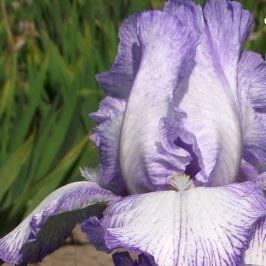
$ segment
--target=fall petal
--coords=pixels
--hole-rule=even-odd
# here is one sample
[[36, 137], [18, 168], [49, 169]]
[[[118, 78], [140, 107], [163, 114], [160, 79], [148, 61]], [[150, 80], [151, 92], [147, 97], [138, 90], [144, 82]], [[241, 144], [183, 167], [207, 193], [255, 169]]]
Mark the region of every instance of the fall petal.
[[107, 252], [105, 253], [109, 253], [112, 251], [106, 247], [104, 239], [104, 235], [105, 233], [100, 221], [97, 217], [91, 217], [82, 222], [82, 230], [87, 236], [90, 242], [97, 250]]
[[20, 264], [21, 263], [34, 263], [38, 262], [45, 256], [52, 252], [61, 245], [70, 234], [75, 225], [80, 222], [91, 216], [101, 215], [107, 203], [119, 199], [109, 191], [103, 189], [96, 184], [91, 182], [76, 182], [60, 188], [48, 196], [23, 222], [7, 235], [0, 240], [0, 259], [8, 263]]
[[172, 191], [154, 192], [136, 196], [130, 196], [110, 206], [102, 222], [106, 232], [105, 238], [106, 244], [110, 249], [119, 248], [124, 248], [131, 252], [143, 253], [151, 255], [159, 266], [196, 265], [231, 265], [239, 265], [242, 261], [244, 252], [254, 231], [254, 226], [257, 220], [266, 215], [266, 201], [261, 191], [250, 182], [223, 187], [211, 188], [195, 188], [182, 193]]
[[113, 254], [113, 258], [114, 264], [116, 266], [156, 266], [156, 265], [152, 259], [143, 254], [140, 254], [137, 261], [132, 259], [129, 254], [128, 252], [117, 252]]
[[266, 218], [264, 218], [257, 224], [255, 233], [253, 236], [248, 249], [245, 253], [245, 262], [246, 264], [255, 265], [265, 265], [266, 263]]

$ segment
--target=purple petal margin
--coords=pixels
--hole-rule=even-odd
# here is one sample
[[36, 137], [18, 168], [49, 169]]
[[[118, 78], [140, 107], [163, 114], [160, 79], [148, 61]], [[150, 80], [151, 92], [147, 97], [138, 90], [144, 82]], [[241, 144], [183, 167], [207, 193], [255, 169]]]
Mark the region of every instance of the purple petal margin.
[[63, 244], [67, 236], [69, 236], [72, 230], [77, 223], [81, 222], [90, 216], [100, 216], [108, 203], [114, 201], [120, 198], [110, 192], [103, 189], [95, 183], [89, 182], [76, 182], [60, 188], [51, 194], [19, 225], [11, 232], [0, 240], [0, 259], [8, 263], [20, 264], [23, 263], [35, 263], [40, 262], [42, 258], [50, 253]]

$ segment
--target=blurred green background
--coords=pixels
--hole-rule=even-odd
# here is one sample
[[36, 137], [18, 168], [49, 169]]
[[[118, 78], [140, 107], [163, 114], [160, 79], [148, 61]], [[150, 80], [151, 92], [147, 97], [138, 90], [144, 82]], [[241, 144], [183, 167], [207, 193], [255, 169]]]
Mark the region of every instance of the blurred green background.
[[[79, 175], [79, 166], [98, 166], [98, 154], [90, 142], [88, 137], [93, 124], [88, 118], [88, 113], [96, 110], [99, 102], [103, 95], [97, 85], [94, 77], [96, 73], [106, 70], [110, 67], [116, 53], [118, 40], [117, 35], [119, 25], [129, 14], [151, 8], [162, 8], [164, 0], [9, 0], [0, 0], [1, 6], [0, 19], [0, 236], [13, 227], [41, 201], [45, 196], [64, 183], [75, 181], [81, 179]], [[266, 4], [264, 0], [248, 0], [242, 1], [245, 7], [254, 13], [256, 25], [254, 30], [245, 47], [263, 54], [266, 50], [266, 27], [263, 20], [266, 15]]]

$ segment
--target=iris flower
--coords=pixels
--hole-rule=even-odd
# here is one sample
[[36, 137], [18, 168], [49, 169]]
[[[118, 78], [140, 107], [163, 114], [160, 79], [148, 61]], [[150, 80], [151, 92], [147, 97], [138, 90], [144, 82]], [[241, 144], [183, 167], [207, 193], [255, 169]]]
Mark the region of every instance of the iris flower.
[[[214, 266], [251, 264], [256, 265], [266, 265], [266, 221], [266, 203], [263, 191], [265, 187], [265, 177], [263, 166], [266, 162], [266, 63], [260, 55], [241, 49], [252, 28], [252, 14], [241, 7], [239, 2], [224, 0], [207, 0], [203, 9], [191, 0], [169, 0], [162, 11], [148, 11], [129, 17], [121, 27], [119, 34], [120, 42], [116, 59], [110, 71], [97, 76], [98, 82], [107, 95], [100, 104], [99, 110], [90, 116], [98, 123], [91, 138], [100, 150], [100, 170], [96, 177], [85, 169], [81, 172], [90, 180], [67, 185], [59, 189], [46, 198], [18, 227], [0, 240], [0, 257], [3, 261], [22, 265], [28, 262], [37, 262], [61, 245], [77, 222], [82, 223], [83, 230], [94, 245], [100, 250], [111, 252], [121, 249], [126, 250], [113, 256], [116, 265], [139, 265], [180, 266], [195, 265]], [[140, 255], [138, 261], [134, 261], [126, 251]]]

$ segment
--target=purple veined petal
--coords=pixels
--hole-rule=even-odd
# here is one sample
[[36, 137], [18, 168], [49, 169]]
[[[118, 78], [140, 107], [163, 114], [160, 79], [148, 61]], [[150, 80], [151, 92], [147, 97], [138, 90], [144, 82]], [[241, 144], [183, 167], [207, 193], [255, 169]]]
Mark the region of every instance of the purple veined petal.
[[245, 181], [251, 181], [253, 182], [262, 189], [265, 190], [266, 190], [266, 172], [260, 173], [259, 173], [258, 169], [246, 161], [242, 159], [238, 176], [238, 181], [242, 182]]
[[249, 181], [255, 182], [256, 179], [258, 175], [258, 170], [253, 166], [249, 163], [243, 159], [242, 158], [241, 163], [238, 176], [238, 181], [242, 182]]
[[244, 51], [241, 56], [239, 66], [239, 76], [238, 80], [239, 88], [239, 94], [241, 98], [241, 104], [243, 124], [243, 133], [244, 131], [243, 143], [244, 147], [243, 152], [243, 156], [245, 160], [256, 167], [259, 172], [265, 171], [266, 157], [266, 142], [265, 138], [266, 130], [266, 91], [266, 62], [261, 56], [252, 52]]
[[249, 245], [249, 247], [245, 253], [245, 261], [244, 259], [245, 264], [250, 265], [257, 265], [261, 266], [266, 265], [266, 218], [264, 218], [257, 224], [255, 233], [253, 236]]
[[120, 41], [118, 49], [118, 54], [114, 63], [110, 71], [97, 75], [96, 78], [98, 82], [101, 87], [108, 95], [120, 98], [127, 98], [129, 94], [131, 88], [136, 74], [140, 63], [142, 50], [141, 49], [137, 33], [137, 15], [132, 15], [124, 22], [120, 29], [119, 33], [119, 37]]
[[128, 252], [117, 252], [113, 254], [113, 261], [115, 266], [135, 266], [136, 264], [130, 256]]
[[167, 153], [160, 142], [160, 119], [168, 115], [170, 111], [172, 95], [174, 89], [178, 84], [189, 72], [193, 64], [193, 60], [195, 49], [197, 42], [197, 37], [193, 32], [183, 25], [179, 19], [169, 14], [157, 11], [141, 13], [138, 18], [138, 34], [142, 49], [142, 55], [141, 62], [128, 98], [121, 131], [120, 150], [120, 165], [128, 190], [132, 193], [140, 193], [158, 189], [158, 187], [166, 185], [169, 176], [176, 172], [184, 172], [186, 166], [189, 162], [191, 157], [184, 149], [178, 148], [177, 156]]
[[73, 183], [60, 188], [51, 194], [19, 225], [7, 235], [0, 240], [0, 259], [5, 262], [17, 264], [26, 263], [34, 263], [38, 262], [45, 256], [49, 254], [64, 243], [65, 239], [69, 236], [72, 230], [77, 223], [81, 222], [90, 216], [94, 216], [101, 215], [108, 202], [114, 201], [120, 198], [110, 192], [103, 189], [95, 183], [86, 181]]
[[266, 94], [265, 90], [266, 86], [266, 63], [260, 54], [249, 51], [242, 52], [239, 64], [239, 79], [240, 87], [239, 85], [240, 92], [245, 93], [247, 98], [248, 102], [251, 102], [252, 106], [255, 111], [265, 113], [266, 111]]
[[256, 184], [260, 187], [265, 191], [266, 191], [266, 172], [263, 172], [263, 173], [257, 176], [256, 180]]
[[252, 182], [240, 183], [222, 187], [211, 188], [199, 187], [182, 192], [170, 191], [153, 192], [140, 195], [129, 196], [109, 206], [103, 219], [102, 224], [106, 231], [105, 240], [107, 245], [110, 249], [119, 248], [124, 248], [131, 252], [150, 254], [159, 266], [196, 265], [210, 266], [215, 265], [225, 265], [236, 266], [240, 265], [243, 259], [243, 252], [247, 249], [250, 239], [254, 232], [256, 222], [266, 215], [266, 204], [264, 194]]
[[190, 4], [194, 5], [195, 1], [193, 0], [169, 0], [165, 3], [164, 10], [165, 12], [174, 13], [180, 12], [180, 8], [182, 8], [182, 6], [188, 6]]
[[139, 254], [137, 262], [136, 260], [134, 261], [130, 256], [128, 252], [117, 252], [113, 254], [113, 258], [114, 264], [116, 266], [156, 266], [153, 259], [143, 254]]
[[184, 14], [186, 9], [195, 14], [193, 21], [188, 16], [185, 20], [188, 27], [196, 28], [200, 33], [200, 42], [197, 47], [195, 61], [195, 66], [186, 84], [182, 87], [175, 90], [173, 102], [188, 115], [185, 121], [185, 130], [195, 135], [197, 142], [197, 148], [200, 152], [200, 160], [205, 167], [196, 178], [200, 181], [204, 181], [203, 176], [207, 177], [205, 182], [216, 186], [229, 184], [235, 181], [239, 169], [242, 152], [242, 132], [241, 115], [237, 83], [239, 57], [241, 52], [241, 47], [252, 26], [252, 17], [250, 13], [242, 9], [240, 4], [234, 1], [220, 0], [207, 0], [203, 11], [192, 1], [169, 1], [166, 7], [166, 11], [177, 15]]
[[248, 120], [246, 124], [244, 135], [244, 141], [243, 158], [247, 161], [254, 165], [260, 172], [265, 171], [266, 159], [266, 142], [265, 138], [266, 134], [266, 114], [256, 113], [252, 110], [250, 108], [248, 112], [248, 107], [247, 106], [246, 117]]
[[237, 97], [238, 94], [237, 89], [237, 74], [239, 57], [243, 43], [250, 33], [253, 27], [253, 17], [250, 11], [244, 10], [239, 2], [227, 0], [206, 0], [206, 2], [203, 10], [206, 27], [206, 34], [208, 39], [211, 43], [209, 48], [215, 54], [211, 55], [218, 61], [217, 65], [219, 73], [224, 76], [224, 82], [228, 82], [230, 88], [230, 92]]
[[113, 250], [108, 249], [105, 244], [104, 237], [105, 232], [101, 224], [99, 219], [96, 217], [91, 217], [82, 222], [81, 226], [82, 232], [84, 232], [92, 245], [99, 251], [103, 251], [107, 253], [109, 253]]
[[[191, 0], [169, 0], [165, 6], [165, 11], [179, 16], [183, 16], [186, 22], [187, 26], [196, 28], [196, 30], [201, 32], [201, 46], [204, 46], [205, 50], [205, 57], [208, 53], [212, 60], [215, 68], [219, 75], [219, 79], [224, 83], [225, 90], [228, 90], [229, 95], [235, 95], [237, 99], [237, 72], [239, 57], [243, 43], [251, 31], [253, 26], [253, 19], [252, 14], [248, 11], [243, 9], [239, 2], [227, 0], [206, 0], [203, 10]], [[194, 18], [186, 15], [190, 12], [194, 12]]]
[[98, 178], [98, 182], [101, 186], [110, 190], [117, 194], [121, 195], [125, 194], [125, 185], [123, 181], [120, 169], [119, 158], [119, 145], [123, 116], [125, 108], [126, 102], [122, 99], [118, 99], [108, 96], [101, 101], [99, 110], [97, 112], [90, 114], [90, 117], [95, 120], [98, 124], [94, 130], [91, 138], [95, 145], [99, 148], [100, 154], [100, 172]]
[[[82, 222], [82, 230], [87, 236], [90, 242], [98, 251], [102, 251], [107, 253], [111, 253], [112, 251], [113, 250], [107, 248], [105, 244], [105, 240], [104, 238], [105, 232], [100, 221], [97, 217], [91, 217]], [[137, 261], [134, 261], [130, 256], [128, 252], [117, 252], [113, 254], [113, 257], [114, 265], [117, 266], [156, 266], [153, 259], [146, 255], [142, 254], [139, 255]]]
[[[178, 108], [174, 107], [173, 103], [172, 114], [165, 117], [160, 120], [160, 138], [162, 146], [167, 153], [177, 157], [179, 155], [175, 153], [180, 150], [180, 147], [188, 151], [191, 157], [191, 160], [184, 170], [184, 173], [188, 175], [194, 179], [196, 177], [200, 183], [205, 183], [208, 178], [205, 173], [204, 170], [203, 158], [202, 157], [201, 152], [198, 147], [197, 141], [194, 134], [188, 131], [184, 126], [184, 122], [187, 117], [183, 111]], [[157, 175], [162, 174], [154, 171]], [[168, 154], [168, 158], [170, 157]]]
[[[119, 94], [116, 89], [115, 95], [110, 88], [106, 91], [110, 94], [121, 98], [117, 99], [109, 96], [101, 103], [99, 111], [90, 116], [98, 123], [92, 138], [100, 150], [101, 158], [101, 165], [100, 184], [104, 187], [110, 189], [117, 194], [123, 195], [127, 192], [132, 193], [141, 193], [168, 186], [169, 177], [177, 172], [184, 172], [191, 159], [191, 153], [180, 147], [176, 147], [174, 155], [166, 149], [160, 141], [161, 135], [159, 126], [161, 117], [167, 116], [171, 109], [171, 102], [173, 90], [188, 74], [193, 66], [193, 59], [197, 42], [195, 31], [189, 29], [177, 17], [158, 11], [151, 11], [130, 17], [123, 25], [120, 31], [120, 44], [117, 58], [111, 70], [101, 76], [107, 85], [107, 80], [119, 82], [116, 74], [122, 75], [121, 80], [121, 86], [130, 91], [127, 96]], [[128, 76], [133, 77], [132, 86], [126, 87], [123, 82]], [[141, 55], [139, 63], [135, 63], [134, 51], [141, 49], [137, 54]], [[125, 191], [122, 179], [126, 182], [127, 191]]]
[[200, 18], [202, 15], [202, 9], [200, 5], [196, 5], [194, 0], [168, 0], [165, 4], [164, 8], [164, 12], [171, 13], [169, 14], [174, 14], [179, 17], [182, 18], [183, 23], [188, 27], [197, 31], [198, 32], [200, 32], [199, 24]]

